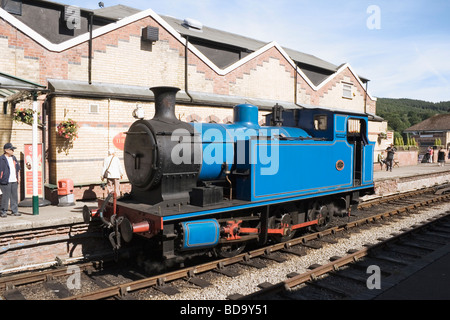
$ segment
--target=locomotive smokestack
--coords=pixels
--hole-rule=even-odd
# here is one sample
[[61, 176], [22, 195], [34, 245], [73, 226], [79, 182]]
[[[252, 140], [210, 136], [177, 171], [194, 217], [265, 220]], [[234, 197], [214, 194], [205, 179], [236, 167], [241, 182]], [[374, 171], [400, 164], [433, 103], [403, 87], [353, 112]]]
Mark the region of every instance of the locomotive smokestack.
[[179, 121], [178, 120], [175, 115], [175, 110], [176, 94], [181, 89], [174, 87], [153, 87], [149, 89], [154, 93], [155, 103], [155, 115], [153, 119], [158, 120], [169, 122]]

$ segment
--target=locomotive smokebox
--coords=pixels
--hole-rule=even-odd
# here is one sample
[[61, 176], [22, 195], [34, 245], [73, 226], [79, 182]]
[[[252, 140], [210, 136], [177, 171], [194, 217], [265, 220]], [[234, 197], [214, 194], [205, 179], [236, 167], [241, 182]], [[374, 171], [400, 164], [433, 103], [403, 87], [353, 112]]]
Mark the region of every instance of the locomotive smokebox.
[[[153, 205], [158, 204], [165, 206], [183, 205], [189, 203], [190, 199], [189, 191], [195, 187], [201, 165], [201, 144], [195, 142], [196, 133], [191, 125], [177, 119], [175, 113], [176, 94], [180, 89], [173, 87], [151, 87], [155, 100], [155, 117], [150, 120], [139, 120], [133, 123], [127, 133], [124, 149], [124, 161], [126, 172], [132, 186], [131, 197], [139, 202]], [[181, 157], [183, 161], [174, 161], [174, 156]], [[180, 156], [178, 150], [188, 150]]]

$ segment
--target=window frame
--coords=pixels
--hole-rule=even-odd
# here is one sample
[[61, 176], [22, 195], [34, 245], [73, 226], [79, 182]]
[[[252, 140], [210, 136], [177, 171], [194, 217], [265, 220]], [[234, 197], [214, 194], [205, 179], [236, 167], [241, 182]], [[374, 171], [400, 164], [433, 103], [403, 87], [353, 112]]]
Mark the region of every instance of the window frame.
[[353, 99], [353, 84], [349, 83], [342, 82], [343, 86], [342, 98], [347, 99]]

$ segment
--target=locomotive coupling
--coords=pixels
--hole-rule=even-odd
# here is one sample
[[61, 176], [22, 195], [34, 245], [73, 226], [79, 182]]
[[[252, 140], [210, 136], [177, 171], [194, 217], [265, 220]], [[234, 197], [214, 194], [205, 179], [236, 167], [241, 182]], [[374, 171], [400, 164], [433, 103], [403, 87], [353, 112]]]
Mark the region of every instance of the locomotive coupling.
[[119, 227], [122, 223], [124, 219], [124, 217], [123, 216], [117, 217], [116, 215], [112, 215], [110, 219], [113, 230], [109, 235], [109, 239], [114, 250], [116, 250], [120, 249], [121, 245], [121, 234], [119, 231]]

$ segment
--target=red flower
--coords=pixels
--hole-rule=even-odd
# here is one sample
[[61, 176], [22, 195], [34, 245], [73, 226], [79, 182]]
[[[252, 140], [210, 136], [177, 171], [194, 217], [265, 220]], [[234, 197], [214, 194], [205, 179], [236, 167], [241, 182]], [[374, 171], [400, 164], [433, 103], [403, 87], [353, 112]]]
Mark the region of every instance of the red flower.
[[58, 123], [57, 130], [58, 134], [62, 137], [63, 137], [67, 139], [74, 139], [78, 138], [77, 131], [78, 127], [79, 127], [77, 123], [71, 119], [66, 120], [68, 121], [64, 121], [59, 124]]

